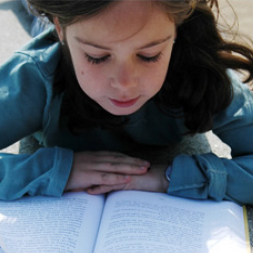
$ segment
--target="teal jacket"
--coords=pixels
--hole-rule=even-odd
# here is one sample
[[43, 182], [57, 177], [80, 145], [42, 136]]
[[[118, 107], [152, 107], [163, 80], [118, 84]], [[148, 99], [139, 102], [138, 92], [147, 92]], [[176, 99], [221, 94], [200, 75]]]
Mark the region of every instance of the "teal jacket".
[[[140, 145], [162, 146], [179, 143], [185, 130], [183, 119], [172, 117], [158, 106], [151, 100], [137, 112], [129, 116], [129, 122], [118, 132], [97, 127], [92, 130], [83, 131], [80, 135], [74, 135], [65, 128], [59, 128], [58, 124], [62, 100], [62, 96], [53, 96], [53, 83], [54, 75], [60, 56], [59, 43], [46, 39], [52, 31], [47, 31], [35, 38], [19, 51], [14, 54], [12, 58], [0, 67], [0, 110], [1, 114], [0, 129], [0, 149], [4, 148], [25, 137], [33, 134], [44, 147], [33, 154], [0, 154], [0, 199], [11, 200], [21, 197], [26, 194], [35, 195], [61, 196], [63, 192], [71, 170], [74, 152], [89, 150], [107, 150], [123, 152], [127, 152], [134, 149]], [[211, 198], [219, 201], [225, 199], [231, 200], [243, 204], [253, 204], [253, 97], [250, 90], [238, 80], [235, 74], [229, 71], [234, 89], [234, 99], [227, 109], [214, 116], [214, 124], [213, 131], [220, 139], [231, 147], [232, 159], [220, 158], [211, 153], [198, 155], [178, 155], [173, 159], [171, 181], [168, 191], [169, 194], [178, 196], [201, 199]]]

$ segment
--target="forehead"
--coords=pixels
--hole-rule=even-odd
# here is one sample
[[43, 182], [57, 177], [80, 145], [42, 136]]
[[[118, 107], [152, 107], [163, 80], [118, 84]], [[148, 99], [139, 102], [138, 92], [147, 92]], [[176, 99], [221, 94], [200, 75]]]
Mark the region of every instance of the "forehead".
[[88, 19], [85, 19], [77, 22], [72, 25], [75, 31], [79, 36], [86, 35], [93, 37], [109, 40], [111, 38], [115, 41], [125, 40], [134, 36], [144, 30], [151, 33], [156, 30], [161, 31], [167, 28], [172, 22], [168, 15], [154, 4], [150, 1], [122, 0], [124, 1], [118, 1], [108, 6], [109, 7], [99, 14]]

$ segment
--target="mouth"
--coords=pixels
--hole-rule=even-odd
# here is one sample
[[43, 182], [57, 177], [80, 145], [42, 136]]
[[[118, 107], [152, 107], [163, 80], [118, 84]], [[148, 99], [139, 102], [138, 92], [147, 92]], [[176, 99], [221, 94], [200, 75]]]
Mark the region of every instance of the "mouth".
[[111, 99], [109, 100], [113, 103], [112, 104], [118, 107], [125, 108], [133, 106], [139, 99], [140, 97], [139, 95], [137, 98], [128, 100], [119, 100]]

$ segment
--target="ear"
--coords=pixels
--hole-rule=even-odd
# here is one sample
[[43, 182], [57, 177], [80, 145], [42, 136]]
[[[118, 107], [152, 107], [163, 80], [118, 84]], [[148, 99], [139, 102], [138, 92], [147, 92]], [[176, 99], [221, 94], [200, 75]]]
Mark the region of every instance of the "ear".
[[64, 35], [63, 28], [61, 26], [57, 17], [54, 17], [53, 19], [54, 23], [58, 36], [61, 42], [62, 41], [64, 40]]

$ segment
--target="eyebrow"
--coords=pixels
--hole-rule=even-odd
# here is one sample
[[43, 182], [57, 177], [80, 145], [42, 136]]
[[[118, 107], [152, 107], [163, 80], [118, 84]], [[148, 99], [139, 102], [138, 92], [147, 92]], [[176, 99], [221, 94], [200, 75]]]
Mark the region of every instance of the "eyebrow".
[[140, 48], [141, 49], [149, 48], [163, 43], [164, 42], [165, 42], [171, 39], [172, 36], [171, 35], [169, 36], [164, 39], [157, 40], [147, 44]]
[[[100, 49], [111, 51], [111, 49], [107, 47], [91, 42], [87, 40], [82, 39], [78, 37], [74, 37], [76, 40], [77, 41], [82, 44], [94, 47]], [[140, 50], [152, 47], [158, 45], [171, 39], [172, 36], [171, 35], [167, 37], [166, 38], [154, 41], [149, 43], [145, 45], [138, 49]]]

